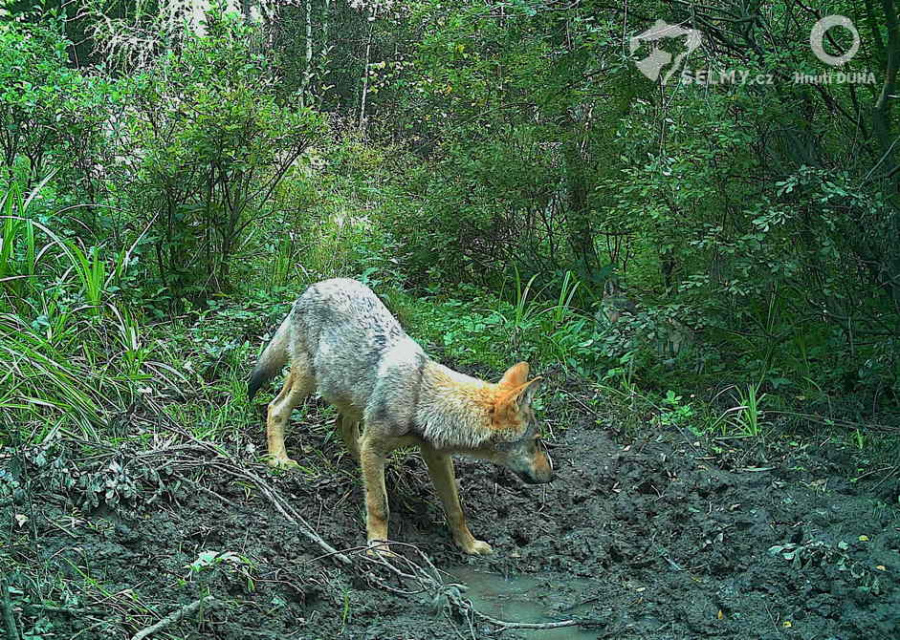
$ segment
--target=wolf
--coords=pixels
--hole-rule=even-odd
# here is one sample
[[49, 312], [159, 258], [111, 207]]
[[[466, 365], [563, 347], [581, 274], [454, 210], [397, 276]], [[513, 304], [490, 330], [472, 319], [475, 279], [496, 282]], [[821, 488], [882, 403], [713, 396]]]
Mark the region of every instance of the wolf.
[[552, 479], [553, 469], [530, 404], [541, 378], [529, 378], [529, 365], [523, 361], [510, 367], [497, 383], [483, 381], [455, 371], [431, 359], [405, 331], [373, 291], [358, 281], [340, 278], [313, 283], [294, 304], [251, 373], [248, 389], [251, 400], [262, 385], [290, 365], [283, 387], [267, 408], [267, 439], [269, 463], [279, 467], [296, 466], [285, 450], [284, 429], [294, 407], [314, 392], [338, 409], [337, 428], [352, 457], [360, 464], [364, 482], [368, 549], [387, 554], [389, 508], [385, 486], [385, 463], [391, 451], [401, 446], [418, 445], [447, 518], [455, 543], [467, 554], [482, 555], [493, 552], [489, 544], [474, 537], [468, 528], [457, 491], [452, 454], [464, 454], [506, 466], [527, 483], [546, 483]]

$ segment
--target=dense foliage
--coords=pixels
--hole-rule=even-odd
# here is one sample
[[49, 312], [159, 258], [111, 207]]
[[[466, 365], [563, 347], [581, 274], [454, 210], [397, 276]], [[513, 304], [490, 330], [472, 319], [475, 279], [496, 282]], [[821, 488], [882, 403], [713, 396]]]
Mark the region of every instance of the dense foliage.
[[[260, 336], [308, 282], [335, 275], [357, 276], [377, 289], [415, 334], [458, 364], [498, 370], [515, 357], [631, 393], [641, 390], [697, 431], [743, 424], [752, 403], [814, 420], [895, 423], [900, 377], [900, 262], [895, 94], [900, 44], [894, 0], [829, 2], [814, 8], [798, 2], [642, 2], [611, 6], [590, 2], [413, 2], [409, 3], [120, 1], [48, 2], [0, 2], [0, 179], [3, 195], [0, 259], [0, 346], [9, 365], [0, 392], [5, 422], [26, 425], [25, 438], [40, 441], [56, 430], [111, 429], [127, 412], [150, 404], [178, 418], [190, 417], [215, 429], [250, 422], [241, 382]], [[652, 51], [649, 43], [630, 40], [660, 20], [701, 31], [702, 43], [667, 83], [647, 78], [634, 63]], [[845, 67], [830, 67], [811, 53], [810, 32], [817, 20], [833, 13], [852, 18], [862, 46]], [[727, 420], [691, 421], [687, 399], [724, 401]], [[853, 44], [850, 31], [828, 30], [824, 47], [836, 56]], [[854, 81], [796, 80], [841, 71]], [[697, 82], [698, 72], [720, 80]]]

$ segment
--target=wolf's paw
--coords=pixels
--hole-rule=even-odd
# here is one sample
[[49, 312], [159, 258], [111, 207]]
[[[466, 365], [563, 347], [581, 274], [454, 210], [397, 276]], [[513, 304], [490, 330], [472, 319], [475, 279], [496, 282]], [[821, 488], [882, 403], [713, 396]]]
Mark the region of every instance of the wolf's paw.
[[369, 540], [367, 544], [368, 548], [366, 554], [371, 557], [392, 558], [398, 557], [398, 555], [390, 550], [387, 542], [383, 540]]
[[493, 553], [492, 547], [487, 543], [481, 540], [473, 539], [471, 542], [465, 545], [461, 545], [465, 553], [472, 555], [488, 555]]
[[269, 457], [268, 463], [271, 467], [284, 470], [299, 468], [299, 464], [294, 460], [286, 456], [281, 457]]

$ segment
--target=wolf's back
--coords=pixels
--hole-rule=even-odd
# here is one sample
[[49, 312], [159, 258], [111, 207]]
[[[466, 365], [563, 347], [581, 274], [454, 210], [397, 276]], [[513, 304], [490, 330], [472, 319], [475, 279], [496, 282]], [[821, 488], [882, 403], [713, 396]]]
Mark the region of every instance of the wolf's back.
[[409, 340], [398, 322], [375, 294], [366, 285], [354, 280], [340, 278], [323, 281], [310, 286], [297, 300], [261, 357], [250, 378], [249, 393], [251, 398], [264, 383], [276, 375], [287, 362], [301, 357], [314, 375], [320, 392], [327, 396], [352, 396], [357, 406], [365, 406], [367, 395], [373, 388], [379, 365], [386, 352], [403, 340]]
[[354, 280], [336, 279], [318, 283], [310, 287], [295, 304], [292, 342], [294, 350], [305, 352], [312, 367], [319, 392], [333, 404], [352, 404], [361, 409], [366, 406], [377, 382], [380, 366], [386, 355], [401, 341], [408, 339], [397, 321], [374, 293], [366, 286]]

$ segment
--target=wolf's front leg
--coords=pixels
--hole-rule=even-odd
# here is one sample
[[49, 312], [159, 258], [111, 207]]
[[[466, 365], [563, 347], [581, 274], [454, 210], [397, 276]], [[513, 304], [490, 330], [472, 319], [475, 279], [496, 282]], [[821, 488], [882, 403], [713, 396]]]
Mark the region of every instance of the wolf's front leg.
[[492, 553], [492, 548], [485, 542], [474, 538], [467, 525], [465, 516], [460, 503], [456, 485], [452, 457], [448, 454], [439, 452], [429, 445], [423, 443], [421, 447], [421, 454], [426, 463], [433, 483], [443, 505], [453, 537], [458, 546], [465, 552], [472, 555], [486, 555]]
[[[366, 505], [367, 542], [370, 547], [376, 547], [382, 542], [388, 540], [388, 528], [389, 508], [385, 484], [385, 475], [386, 453], [372, 438], [364, 435], [360, 442], [360, 461], [363, 475]], [[378, 551], [386, 551], [386, 547], [382, 546]]]

